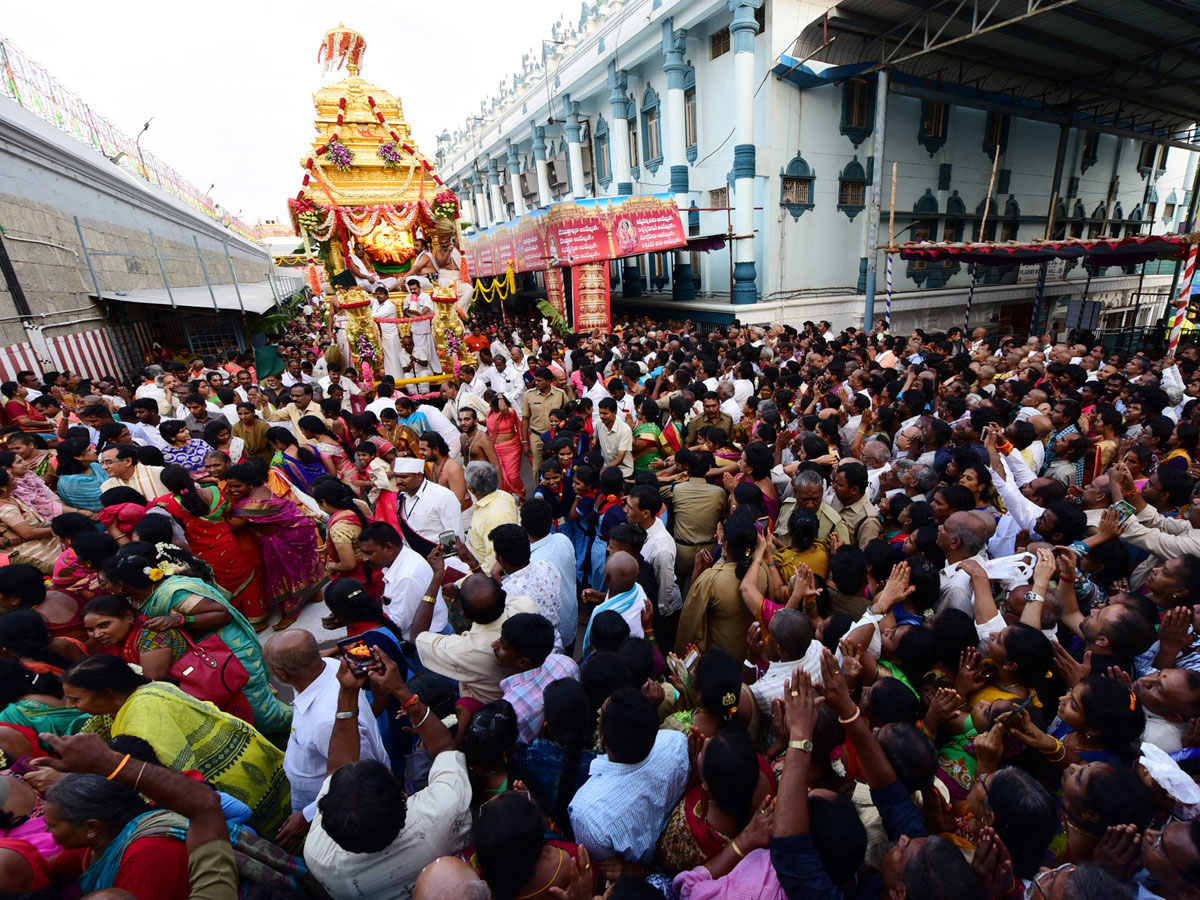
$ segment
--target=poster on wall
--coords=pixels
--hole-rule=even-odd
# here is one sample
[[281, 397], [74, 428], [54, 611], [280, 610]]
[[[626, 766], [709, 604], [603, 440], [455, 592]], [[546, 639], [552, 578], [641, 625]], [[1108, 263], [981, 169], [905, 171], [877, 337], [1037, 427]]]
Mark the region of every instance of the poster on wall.
[[571, 267], [574, 326], [575, 332], [584, 332], [599, 328], [606, 332], [611, 328], [610, 315], [610, 287], [607, 264], [603, 262], [595, 262]]

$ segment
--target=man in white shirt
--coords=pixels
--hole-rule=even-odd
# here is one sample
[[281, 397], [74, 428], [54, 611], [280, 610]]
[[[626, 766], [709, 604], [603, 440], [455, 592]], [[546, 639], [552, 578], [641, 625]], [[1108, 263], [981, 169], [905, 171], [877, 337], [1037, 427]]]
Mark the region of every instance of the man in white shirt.
[[[334, 725], [340, 686], [337, 677], [340, 658], [322, 658], [314, 635], [302, 629], [292, 629], [272, 636], [264, 646], [264, 657], [275, 680], [291, 686], [295, 692], [292, 724], [283, 762], [284, 770], [290, 784], [292, 813], [279, 832], [285, 843], [305, 837], [316, 812], [316, 798], [327, 776], [329, 739]], [[371, 706], [365, 695], [360, 693], [357, 720], [361, 746], [361, 757], [390, 765]]]
[[494, 366], [489, 374], [489, 387], [498, 393], [503, 394], [514, 409], [520, 410], [525, 388], [524, 381], [518, 372], [508, 364], [506, 357], [498, 356], [494, 362]]
[[327, 366], [328, 374], [317, 382], [321, 389], [324, 396], [329, 397], [331, 385], [339, 385], [345, 390], [345, 406], [349, 409], [349, 398], [362, 394], [361, 389], [349, 378], [343, 376], [343, 370], [341, 365], [334, 363]]
[[424, 478], [424, 460], [406, 457], [397, 457], [393, 468], [397, 474], [399, 515], [411, 528], [427, 540], [436, 543], [443, 532], [452, 531], [461, 540], [463, 535], [461, 502], [451, 490]]
[[620, 468], [624, 477], [633, 478], [632, 429], [618, 417], [616, 401], [610, 396], [600, 400], [598, 411], [600, 421], [596, 428], [596, 434], [599, 441], [605, 467], [615, 466]]
[[286, 370], [282, 376], [282, 384], [286, 389], [298, 384], [312, 384], [316, 381], [312, 376], [307, 374], [302, 371], [302, 361], [298, 358], [294, 358], [288, 361]]
[[[467, 390], [466, 386], [460, 386], [452, 380], [441, 383], [440, 390], [445, 401], [442, 413], [450, 422], [459, 422], [459, 412], [464, 409], [469, 409], [474, 411], [481, 430], [487, 431], [482, 424], [486, 419], [489, 412], [488, 406], [479, 395]], [[463, 460], [464, 464], [469, 460]]]
[[[383, 611], [409, 637], [415, 616], [432, 581], [433, 571], [425, 558], [405, 544], [400, 534], [387, 522], [374, 522], [365, 527], [360, 536], [360, 548], [367, 562], [384, 574]], [[445, 603], [435, 601], [430, 629], [438, 634], [447, 631], [447, 616]]]
[[396, 412], [395, 387], [391, 381], [385, 379], [379, 383], [376, 389], [377, 397], [365, 406], [365, 411], [373, 413], [377, 419], [385, 408]]
[[538, 496], [524, 503], [520, 510], [520, 523], [530, 538], [530, 561], [549, 561], [557, 567], [561, 576], [560, 586], [561, 590], [559, 630], [563, 646], [568, 652], [572, 649], [578, 629], [578, 608], [575, 583], [576, 579], [576, 556], [574, 546], [565, 534], [553, 531], [553, 512], [548, 502]]
[[734, 388], [732, 384], [728, 382], [722, 382], [718, 384], [717, 392], [721, 402], [720, 411], [725, 414], [730, 416], [732, 420], [736, 423], [740, 421], [742, 417], [742, 408], [734, 398]]
[[[815, 685], [821, 686], [822, 682], [820, 663], [824, 645], [814, 639], [814, 630], [811, 620], [799, 610], [780, 609], [772, 617], [769, 627], [770, 640], [763, 643], [769, 661], [767, 669], [748, 689], [760, 711], [770, 717], [772, 701], [783, 698], [785, 680], [789, 680], [796, 668], [802, 668]], [[756, 622], [751, 628], [759, 628]]]
[[950, 515], [938, 529], [937, 545], [945, 555], [947, 563], [942, 571], [938, 607], [938, 611], [947, 607], [953, 607], [974, 616], [974, 598], [969, 575], [960, 569], [960, 563], [968, 559], [973, 559], [981, 564], [987, 561], [986, 545], [990, 536], [988, 527], [981, 516], [972, 511], [959, 511]]
[[449, 448], [449, 456], [456, 459], [459, 455], [462, 434], [457, 424], [457, 415], [454, 422], [436, 407], [429, 404], [420, 404], [415, 411], [425, 416], [431, 428], [440, 435]]
[[[455, 741], [441, 721], [410, 691], [389, 659], [382, 674], [369, 675], [372, 692], [391, 696], [406, 710], [421, 743], [433, 759], [425, 788], [408, 797], [401, 779], [395, 777], [387, 766], [361, 758], [358, 731], [335, 717], [328, 750], [329, 776], [322, 785], [317, 800], [317, 812], [304, 847], [304, 857], [310, 871], [335, 900], [411, 900], [415, 882], [428, 863], [463, 849], [471, 826], [470, 806], [472, 789], [463, 754], [455, 751]], [[337, 712], [353, 713], [358, 707], [358, 690], [340, 686]]]
[[[663, 506], [662, 499], [656, 488], [640, 485], [632, 488], [625, 497], [624, 506], [628, 522], [643, 527], [648, 537], [639, 555], [654, 568], [659, 589], [658, 596], [654, 598], [657, 617], [677, 617], [682, 608], [683, 602], [675, 573], [676, 551], [675, 541], [658, 516]], [[673, 628], [669, 628], [671, 634], [663, 634], [664, 646], [673, 646]]]

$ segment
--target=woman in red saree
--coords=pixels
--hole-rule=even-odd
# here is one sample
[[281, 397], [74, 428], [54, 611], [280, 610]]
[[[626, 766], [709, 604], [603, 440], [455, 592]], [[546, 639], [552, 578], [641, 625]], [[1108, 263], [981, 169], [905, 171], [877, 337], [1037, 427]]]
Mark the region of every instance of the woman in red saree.
[[171, 494], [156, 501], [182, 523], [191, 550], [212, 568], [215, 582], [229, 594], [231, 604], [252, 623], [265, 622], [268, 612], [253, 565], [240, 551], [226, 516], [230, 505], [229, 496], [218, 487], [197, 485], [188, 470], [181, 466], [174, 465], [165, 467], [160, 477]]
[[493, 442], [497, 456], [501, 464], [502, 485], [503, 489], [520, 497], [524, 497], [525, 489], [521, 475], [522, 452], [519, 434], [520, 430], [517, 415], [503, 395], [495, 393], [490, 401], [491, 410], [487, 418], [487, 431]]
[[280, 630], [294, 623], [303, 604], [317, 595], [328, 579], [324, 573], [319, 554], [316, 528], [291, 499], [277, 497], [268, 486], [260, 467], [253, 464], [232, 466], [226, 474], [227, 487], [234, 504], [229, 521], [230, 526], [248, 529], [258, 544], [264, 564], [265, 578], [263, 593], [269, 606], [278, 606], [283, 616], [273, 629]]

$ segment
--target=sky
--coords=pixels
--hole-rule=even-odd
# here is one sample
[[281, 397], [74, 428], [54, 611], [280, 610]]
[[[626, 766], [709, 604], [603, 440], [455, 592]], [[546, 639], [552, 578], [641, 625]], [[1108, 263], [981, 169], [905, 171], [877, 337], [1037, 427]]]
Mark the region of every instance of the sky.
[[420, 150], [432, 160], [440, 131], [453, 131], [520, 66], [522, 55], [537, 50], [561, 15], [579, 16], [579, 0], [523, 0], [519, 7], [482, 0], [446, 0], [423, 4], [361, 0], [339, 4], [304, 0], [270, 4], [257, 0], [209, 0], [202, 4], [164, 3], [160, 0], [124, 0], [122, 4], [53, 0], [45, 3], [7, 3], [0, 19], [0, 33], [121, 130], [135, 137], [148, 117], [154, 118], [140, 144], [204, 192], [212, 183], [211, 198], [247, 222], [286, 218], [286, 199], [301, 187], [300, 158], [311, 150], [313, 111], [311, 94], [323, 84], [345, 78], [345, 71], [324, 77], [315, 57], [325, 31], [341, 23], [362, 33], [368, 44], [361, 76], [398, 96]]

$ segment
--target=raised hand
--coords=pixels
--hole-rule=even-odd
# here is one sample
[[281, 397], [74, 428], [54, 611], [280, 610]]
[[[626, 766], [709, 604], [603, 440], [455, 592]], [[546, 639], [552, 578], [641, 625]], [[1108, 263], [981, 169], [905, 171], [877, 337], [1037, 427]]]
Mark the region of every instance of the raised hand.
[[1054, 656], [1052, 664], [1054, 668], [1069, 686], [1073, 687], [1091, 674], [1091, 651], [1085, 651], [1082, 662], [1075, 660], [1065, 648], [1056, 641], [1052, 641]]
[[981, 656], [976, 648], [970, 648], [960, 653], [960, 663], [955, 681], [954, 689], [962, 696], [968, 696], [986, 685], [986, 675], [983, 669]]

